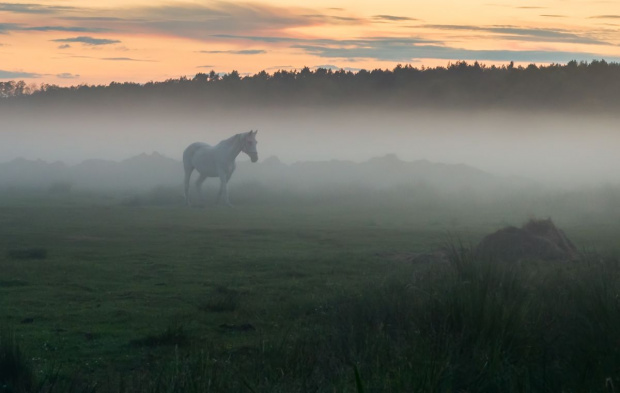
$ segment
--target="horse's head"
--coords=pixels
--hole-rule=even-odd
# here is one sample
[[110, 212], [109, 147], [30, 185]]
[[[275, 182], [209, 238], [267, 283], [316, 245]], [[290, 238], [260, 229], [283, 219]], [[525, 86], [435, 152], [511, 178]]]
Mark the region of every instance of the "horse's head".
[[253, 163], [258, 161], [257, 142], [256, 138], [257, 130], [255, 131], [251, 131], [245, 134], [242, 134], [242, 147], [241, 151], [248, 155]]

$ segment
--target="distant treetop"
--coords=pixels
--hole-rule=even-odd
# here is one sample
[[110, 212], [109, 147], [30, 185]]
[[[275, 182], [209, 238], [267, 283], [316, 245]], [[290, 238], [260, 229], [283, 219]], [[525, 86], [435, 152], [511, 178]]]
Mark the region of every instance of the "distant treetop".
[[0, 82], [0, 105], [18, 105], [25, 102], [38, 104], [65, 103], [77, 104], [106, 102], [124, 104], [128, 102], [141, 105], [150, 105], [155, 102], [184, 105], [208, 105], [212, 107], [229, 107], [233, 105], [344, 105], [367, 104], [375, 106], [404, 107], [416, 106], [524, 108], [604, 110], [615, 110], [620, 103], [620, 64], [596, 60], [589, 62], [572, 61], [566, 64], [515, 66], [513, 62], [502, 66], [488, 66], [479, 63], [455, 62], [443, 67], [415, 67], [411, 65], [398, 65], [391, 70], [381, 69], [352, 71], [341, 69], [318, 68], [313, 70], [307, 67], [294, 71], [280, 70], [270, 73], [265, 71], [245, 76], [236, 71], [221, 75], [214, 71], [196, 74], [193, 78], [183, 77], [158, 82], [136, 83], [127, 82], [123, 83], [113, 82], [107, 85], [80, 85], [64, 87], [49, 84], [29, 85], [22, 81]]

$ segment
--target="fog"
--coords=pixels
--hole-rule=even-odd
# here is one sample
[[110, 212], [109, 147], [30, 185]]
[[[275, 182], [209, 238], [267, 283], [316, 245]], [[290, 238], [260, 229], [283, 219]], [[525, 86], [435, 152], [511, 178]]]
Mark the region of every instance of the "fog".
[[[357, 108], [319, 108], [273, 109], [241, 108], [225, 111], [207, 109], [203, 112], [167, 110], [141, 110], [134, 113], [130, 110], [89, 109], [30, 112], [22, 111], [5, 114], [0, 147], [0, 163], [20, 158], [60, 161], [70, 165], [89, 159], [123, 160], [144, 152], [155, 152], [179, 160], [185, 147], [196, 140], [212, 144], [236, 133], [258, 128], [258, 148], [261, 160], [275, 155], [283, 162], [346, 160], [361, 162], [374, 157], [393, 154], [406, 161], [427, 160], [440, 163], [469, 165], [494, 174], [524, 177], [553, 186], [574, 187], [619, 182], [620, 176], [614, 169], [620, 162], [617, 147], [620, 140], [617, 131], [617, 115], [597, 116], [499, 111], [394, 111], [363, 107]], [[240, 161], [248, 158], [242, 155]]]

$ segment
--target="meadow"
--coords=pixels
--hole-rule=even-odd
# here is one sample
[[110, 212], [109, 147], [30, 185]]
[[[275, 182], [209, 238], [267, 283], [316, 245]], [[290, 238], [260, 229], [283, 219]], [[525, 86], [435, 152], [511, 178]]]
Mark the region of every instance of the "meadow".
[[[616, 188], [513, 196], [496, 201], [461, 195], [444, 198], [429, 190], [353, 191], [297, 196], [242, 193], [242, 187], [233, 190], [234, 209], [183, 206], [177, 189], [156, 189], [148, 193], [68, 191], [60, 194], [23, 190], [3, 190], [0, 199], [0, 392], [279, 392], [358, 392], [362, 391], [465, 392], [615, 391], [620, 388], [620, 265], [614, 255], [618, 249], [620, 198]], [[577, 261], [524, 261], [512, 264], [477, 259], [471, 248], [485, 235], [504, 226], [521, 224], [533, 215], [551, 216], [585, 254]], [[443, 248], [448, 260], [426, 257]]]

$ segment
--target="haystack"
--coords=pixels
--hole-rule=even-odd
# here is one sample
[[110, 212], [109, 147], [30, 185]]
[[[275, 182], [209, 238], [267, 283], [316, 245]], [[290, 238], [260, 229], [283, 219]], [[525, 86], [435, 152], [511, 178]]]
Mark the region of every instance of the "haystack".
[[482, 257], [502, 260], [511, 262], [522, 260], [571, 260], [578, 257], [578, 251], [562, 230], [557, 228], [550, 218], [546, 220], [531, 220], [520, 228], [511, 226], [499, 230], [487, 236], [481, 241], [476, 250], [478, 255]]

